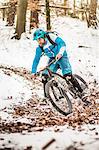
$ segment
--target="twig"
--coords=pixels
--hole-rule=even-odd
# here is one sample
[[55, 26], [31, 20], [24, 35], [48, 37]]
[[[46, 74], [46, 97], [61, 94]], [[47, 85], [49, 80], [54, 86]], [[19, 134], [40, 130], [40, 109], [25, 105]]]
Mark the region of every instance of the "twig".
[[52, 143], [56, 141], [55, 139], [51, 139], [48, 143], [45, 144], [45, 146], [43, 146], [42, 150], [44, 150], [49, 147]]

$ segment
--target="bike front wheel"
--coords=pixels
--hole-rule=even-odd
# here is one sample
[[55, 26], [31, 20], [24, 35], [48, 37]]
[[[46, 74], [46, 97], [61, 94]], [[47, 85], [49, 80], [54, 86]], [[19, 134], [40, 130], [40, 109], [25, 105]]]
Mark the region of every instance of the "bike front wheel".
[[47, 96], [49, 99], [49, 100], [55, 109], [60, 113], [66, 116], [72, 112], [72, 104], [69, 98], [66, 93], [66, 92], [62, 86], [56, 81], [54, 79], [50, 79], [52, 80], [48, 81], [45, 87], [46, 92]]

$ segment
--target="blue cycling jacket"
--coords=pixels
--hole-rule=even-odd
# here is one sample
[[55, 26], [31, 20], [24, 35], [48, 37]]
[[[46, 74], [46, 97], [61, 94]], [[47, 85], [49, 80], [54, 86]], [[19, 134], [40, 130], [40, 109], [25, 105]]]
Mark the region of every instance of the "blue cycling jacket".
[[[51, 33], [50, 34], [50, 38], [57, 44], [55, 45], [51, 44], [47, 38], [46, 39], [45, 38], [46, 42], [43, 47], [43, 51], [45, 54], [46, 55], [51, 59], [55, 57], [56, 57], [56, 56], [59, 52], [62, 56], [62, 57], [58, 62], [62, 70], [63, 75], [64, 74], [67, 74], [71, 72], [72, 72], [70, 63], [69, 62], [66, 50], [66, 45], [64, 41], [59, 37]], [[42, 55], [42, 50], [38, 44], [38, 47], [36, 49], [36, 53], [33, 61], [32, 68], [32, 73], [36, 74], [34, 73], [36, 73], [38, 64], [39, 64], [40, 58]]]

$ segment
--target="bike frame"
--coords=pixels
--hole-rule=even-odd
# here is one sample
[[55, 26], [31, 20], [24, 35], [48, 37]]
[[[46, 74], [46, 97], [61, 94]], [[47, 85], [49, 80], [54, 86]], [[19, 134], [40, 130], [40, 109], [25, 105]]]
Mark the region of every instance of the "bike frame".
[[[58, 61], [59, 60], [53, 59], [49, 64], [42, 69], [37, 72], [36, 75], [37, 76], [39, 76], [41, 73], [42, 72], [45, 70], [49, 71], [48, 72], [49, 79], [51, 77], [52, 77], [53, 72], [55, 74], [54, 72], [49, 69], [49, 66]], [[59, 75], [59, 76], [63, 78], [63, 76]], [[41, 83], [42, 81], [38, 79]]]
[[[70, 84], [71, 86], [71, 83], [67, 80], [66, 79], [66, 78], [63, 77], [63, 75], [56, 73], [50, 70], [49, 67], [51, 65], [54, 63], [55, 63], [59, 60], [57, 59], [58, 60], [54, 59], [49, 63], [49, 64], [42, 69], [40, 70], [36, 73], [36, 77], [40, 76], [41, 72], [43, 72], [45, 70], [49, 71], [48, 72], [49, 80], [52, 76], [52, 74], [55, 74], [59, 76], [64, 79], [65, 79], [65, 81], [66, 81], [68, 85]], [[41, 82], [43, 81], [38, 78], [35, 79], [39, 80]]]

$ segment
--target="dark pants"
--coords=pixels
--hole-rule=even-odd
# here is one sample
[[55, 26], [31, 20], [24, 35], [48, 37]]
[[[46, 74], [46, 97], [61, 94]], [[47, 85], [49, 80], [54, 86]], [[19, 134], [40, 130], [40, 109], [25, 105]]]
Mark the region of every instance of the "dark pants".
[[[83, 90], [80, 85], [76, 78], [74, 78], [72, 74], [65, 74], [64, 76], [67, 80], [68, 82], [68, 80], [72, 83], [73, 87], [78, 89], [78, 91], [82, 93], [83, 91]], [[47, 97], [46, 95], [45, 86], [49, 79], [48, 75], [46, 74], [42, 74], [42, 79], [44, 92], [44, 96]]]
[[44, 96], [47, 97], [46, 95], [45, 86], [48, 81], [49, 78], [47, 74], [42, 74], [42, 80], [44, 92]]
[[69, 80], [72, 84], [75, 89], [75, 86], [78, 90], [78, 91], [82, 93], [83, 91], [83, 90], [80, 85], [76, 78], [74, 78], [72, 74], [65, 74], [64, 77], [67, 78], [67, 82]]

